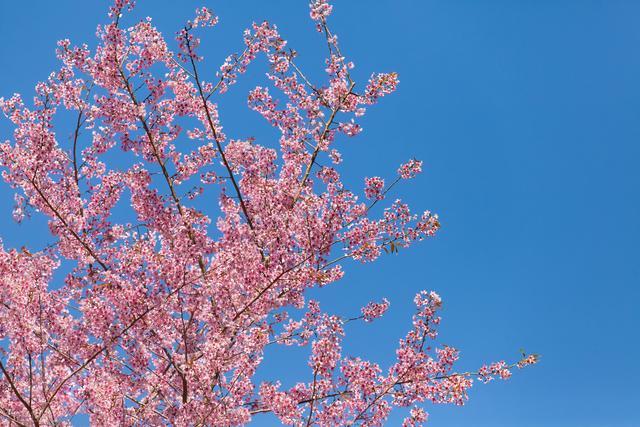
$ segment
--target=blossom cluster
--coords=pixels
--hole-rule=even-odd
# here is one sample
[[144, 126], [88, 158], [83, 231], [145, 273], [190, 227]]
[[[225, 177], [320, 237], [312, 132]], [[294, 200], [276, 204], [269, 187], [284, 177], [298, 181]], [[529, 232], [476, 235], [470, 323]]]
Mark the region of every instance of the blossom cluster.
[[418, 173], [422, 172], [422, 161], [417, 160], [412, 158], [411, 160], [404, 164], [402, 164], [398, 170], [398, 175], [403, 179], [410, 179], [415, 177]]
[[371, 302], [361, 309], [364, 321], [370, 322], [377, 318], [382, 317], [388, 309], [390, 305], [389, 301], [385, 298], [382, 302], [378, 303]]
[[379, 177], [373, 177], [369, 178], [365, 178], [365, 196], [370, 199], [381, 200], [383, 199], [383, 192], [385, 183], [383, 179]]

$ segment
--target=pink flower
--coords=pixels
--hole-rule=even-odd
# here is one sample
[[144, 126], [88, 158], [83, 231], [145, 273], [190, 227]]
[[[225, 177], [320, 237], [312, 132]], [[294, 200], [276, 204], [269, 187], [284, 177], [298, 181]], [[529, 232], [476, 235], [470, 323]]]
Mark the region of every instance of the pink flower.
[[538, 361], [538, 356], [534, 354], [533, 355], [529, 355], [525, 357], [517, 363], [517, 367], [519, 368], [523, 368], [530, 365], [536, 364]]
[[390, 305], [389, 301], [385, 297], [381, 303], [377, 303], [371, 302], [361, 309], [363, 317], [366, 322], [370, 322], [377, 318], [382, 317], [389, 307]]
[[403, 422], [402, 427], [421, 427], [423, 423], [427, 421], [428, 417], [428, 413], [423, 409], [419, 407], [413, 407], [410, 411], [410, 416], [406, 418]]
[[422, 166], [423, 162], [415, 159], [410, 159], [407, 163], [403, 164], [399, 167], [398, 172], [399, 176], [403, 179], [410, 179], [415, 177], [418, 173], [422, 172]]
[[368, 103], [375, 103], [378, 99], [395, 91], [399, 82], [397, 73], [374, 73], [370, 78], [365, 90], [365, 98]]
[[312, 0], [310, 3], [310, 14], [311, 18], [315, 21], [321, 21], [326, 19], [330, 15], [332, 11], [332, 7], [327, 0]]
[[19, 223], [23, 221], [26, 215], [26, 202], [24, 197], [16, 193], [14, 196], [15, 205], [12, 214], [14, 220]]
[[370, 178], [365, 178], [365, 193], [366, 197], [370, 199], [381, 200], [385, 197], [382, 193], [385, 184], [383, 179], [379, 177], [372, 177]]
[[218, 23], [218, 17], [214, 15], [212, 11], [205, 7], [196, 9], [196, 16], [193, 22], [193, 27], [212, 27]]

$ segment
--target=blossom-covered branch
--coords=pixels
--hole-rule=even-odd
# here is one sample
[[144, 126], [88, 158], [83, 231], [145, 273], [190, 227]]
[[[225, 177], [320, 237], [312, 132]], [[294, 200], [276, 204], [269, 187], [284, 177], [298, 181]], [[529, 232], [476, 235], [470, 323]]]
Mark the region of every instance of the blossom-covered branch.
[[[428, 210], [418, 214], [398, 198], [388, 199], [393, 189], [422, 172], [422, 162], [413, 159], [397, 168], [397, 176], [385, 179], [372, 171], [361, 190], [347, 189], [341, 177], [340, 141], [361, 134], [361, 116], [400, 84], [396, 73], [373, 73], [360, 83], [328, 22], [334, 8], [325, 0], [311, 0], [310, 16], [326, 49], [324, 80], [314, 83], [296, 62], [297, 53], [270, 22], [255, 23], [243, 33], [241, 51], [224, 59], [221, 66], [212, 70], [201, 55], [199, 34], [215, 27], [219, 18], [208, 8], [199, 8], [192, 20], [180, 26], [174, 41], [167, 40], [149, 18], [127, 25], [134, 0], [114, 0], [107, 23], [98, 27], [96, 49], [62, 40], [57, 44], [60, 67], [36, 85], [34, 101], [28, 105], [19, 94], [0, 99], [0, 109], [14, 127], [13, 135], [0, 145], [1, 176], [15, 191], [14, 219], [22, 221], [37, 213], [45, 217], [54, 242], [42, 250], [0, 249], [0, 417], [9, 425], [66, 425], [77, 414], [89, 415], [92, 425], [245, 425], [264, 412], [272, 412], [285, 424], [304, 426], [381, 425], [394, 407], [412, 407], [404, 426], [417, 426], [427, 418], [423, 402], [463, 404], [474, 379], [509, 378], [511, 370], [537, 362], [536, 356], [526, 355], [514, 365], [498, 361], [474, 372], [458, 373], [452, 368], [460, 353], [436, 342], [440, 297], [434, 293], [418, 292], [412, 328], [400, 342], [394, 363], [385, 369], [373, 361], [343, 355], [346, 324], [359, 321], [369, 323], [387, 313], [389, 300], [366, 304], [358, 315], [349, 318], [327, 313], [306, 292], [339, 281], [349, 260], [367, 263], [434, 235], [440, 227], [439, 217]], [[278, 141], [262, 141], [224, 129], [217, 103], [260, 54], [268, 60], [268, 76], [248, 93], [247, 105], [278, 131]], [[309, 374], [290, 389], [283, 389], [278, 380], [260, 381], [255, 376], [269, 346], [302, 346], [309, 350]], [[71, 118], [72, 133], [67, 141], [58, 123]], [[197, 207], [197, 197], [216, 201], [206, 211]], [[61, 282], [53, 277], [63, 264], [66, 272]]]

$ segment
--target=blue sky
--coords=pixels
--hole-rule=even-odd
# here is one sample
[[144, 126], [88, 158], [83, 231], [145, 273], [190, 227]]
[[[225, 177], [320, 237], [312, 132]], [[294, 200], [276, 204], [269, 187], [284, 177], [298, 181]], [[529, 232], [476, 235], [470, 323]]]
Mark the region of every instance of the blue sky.
[[[531, 426], [630, 427], [639, 425], [638, 305], [640, 274], [640, 167], [640, 24], [640, 2], [609, 0], [472, 0], [446, 1], [408, 0], [336, 0], [331, 26], [340, 36], [343, 52], [355, 62], [361, 80], [374, 71], [398, 71], [401, 82], [398, 92], [371, 109], [363, 124], [366, 131], [357, 138], [342, 142], [346, 178], [356, 186], [364, 175], [392, 176], [398, 164], [413, 156], [424, 160], [425, 173], [396, 193], [415, 207], [439, 212], [444, 226], [438, 237], [371, 265], [348, 264], [346, 279], [317, 294], [323, 306], [338, 313], [351, 314], [370, 299], [389, 298], [393, 304], [387, 317], [370, 325], [351, 328], [345, 348], [352, 355], [369, 356], [384, 365], [390, 363], [397, 340], [409, 328], [412, 296], [420, 289], [435, 289], [445, 300], [440, 341], [463, 349], [462, 370], [501, 358], [517, 358], [519, 348], [544, 355], [539, 366], [518, 373], [508, 382], [476, 386], [466, 407], [428, 407], [432, 426]], [[34, 83], [55, 68], [55, 41], [64, 37], [93, 46], [96, 23], [105, 21], [106, 1], [25, 1], [0, 3], [0, 97], [19, 92], [31, 96]], [[203, 38], [203, 50], [212, 73], [227, 54], [240, 48], [242, 30], [254, 20], [273, 21], [307, 67], [321, 69], [323, 46], [308, 17], [305, 1], [284, 0], [198, 1], [140, 0], [136, 16], [150, 15], [169, 39], [196, 6], [209, 5], [221, 16], [221, 26]], [[244, 106], [246, 93], [265, 70], [259, 66], [220, 103], [225, 131], [232, 137], [254, 136], [268, 145], [276, 133]], [[0, 232], [7, 247], [43, 246], [43, 222], [36, 220], [19, 226], [11, 222], [11, 193], [4, 183], [0, 187]], [[285, 384], [310, 376], [305, 366], [306, 351], [288, 349], [267, 354], [268, 360], [260, 375], [265, 378], [283, 377]], [[255, 425], [274, 425], [274, 419], [264, 415]], [[1, 140], [9, 136], [6, 120], [0, 124]], [[388, 425], [400, 425], [397, 413]]]

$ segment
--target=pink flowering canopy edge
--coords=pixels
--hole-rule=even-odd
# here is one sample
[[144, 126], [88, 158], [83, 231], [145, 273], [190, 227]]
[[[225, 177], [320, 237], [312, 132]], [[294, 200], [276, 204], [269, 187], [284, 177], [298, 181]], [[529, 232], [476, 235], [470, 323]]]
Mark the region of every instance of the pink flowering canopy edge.
[[[176, 52], [148, 18], [126, 28], [121, 24], [134, 1], [116, 0], [109, 12], [109, 23], [98, 27], [98, 47], [93, 51], [64, 39], [57, 44], [60, 67], [36, 87], [31, 107], [18, 95], [0, 99], [1, 112], [15, 125], [12, 139], [0, 144], [2, 178], [16, 190], [14, 216], [18, 222], [35, 213], [45, 215], [55, 242], [41, 251], [0, 249], [0, 417], [5, 425], [69, 425], [76, 414], [88, 414], [92, 425], [161, 425], [192, 426], [244, 425], [270, 411], [285, 424], [300, 426], [382, 426], [393, 407], [411, 407], [403, 426], [419, 426], [428, 419], [423, 402], [463, 404], [474, 380], [508, 379], [512, 369], [536, 363], [536, 355], [525, 355], [516, 363], [496, 362], [472, 372], [455, 372], [458, 350], [435, 342], [442, 301], [434, 291], [416, 294], [412, 327], [400, 341], [394, 362], [385, 370], [373, 361], [343, 355], [342, 345], [349, 322], [372, 322], [388, 309], [390, 301], [370, 302], [353, 318], [324, 313], [316, 301], [305, 299], [306, 290], [339, 281], [343, 275], [342, 264], [349, 259], [367, 263], [433, 235], [441, 227], [437, 216], [428, 211], [417, 215], [399, 199], [388, 204], [379, 214], [375, 211], [396, 184], [421, 172], [423, 163], [414, 159], [401, 166], [389, 186], [378, 176], [365, 178], [364, 201], [344, 186], [337, 168], [342, 159], [336, 143], [363, 131], [358, 122], [366, 110], [398, 87], [396, 73], [373, 73], [367, 83], [357, 84], [349, 74], [354, 65], [344, 57], [327, 23], [333, 7], [325, 0], [311, 1], [310, 17], [327, 44], [325, 84], [313, 84], [296, 62], [296, 53], [269, 22], [254, 24], [244, 32], [244, 50], [227, 57], [215, 73], [202, 67], [198, 34], [215, 26], [219, 18], [204, 6], [176, 35]], [[215, 101], [228, 91], [258, 56], [265, 56], [270, 67], [265, 84], [249, 91], [247, 105], [280, 132], [279, 142], [270, 145], [226, 136]], [[287, 390], [278, 381], [259, 382], [254, 378], [268, 345], [309, 347], [309, 375]], [[72, 116], [75, 130], [69, 142], [60, 142], [53, 119]], [[220, 210], [215, 222], [191, 201], [214, 194]], [[52, 274], [64, 262], [74, 265], [61, 286], [52, 286]], [[122, 168], [109, 166], [105, 156], [116, 151], [132, 163]], [[135, 221], [123, 222], [114, 210], [121, 201], [128, 206]]]

